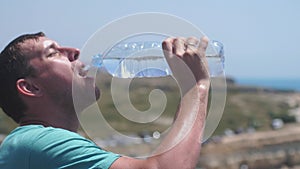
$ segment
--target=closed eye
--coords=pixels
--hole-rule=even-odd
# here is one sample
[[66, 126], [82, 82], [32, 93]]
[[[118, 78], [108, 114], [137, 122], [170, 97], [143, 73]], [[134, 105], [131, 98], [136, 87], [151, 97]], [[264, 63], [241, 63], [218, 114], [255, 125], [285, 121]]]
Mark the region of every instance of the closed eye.
[[60, 52], [58, 51], [53, 51], [55, 52], [51, 52], [51, 53], [46, 56], [48, 57], [54, 57], [59, 56]]

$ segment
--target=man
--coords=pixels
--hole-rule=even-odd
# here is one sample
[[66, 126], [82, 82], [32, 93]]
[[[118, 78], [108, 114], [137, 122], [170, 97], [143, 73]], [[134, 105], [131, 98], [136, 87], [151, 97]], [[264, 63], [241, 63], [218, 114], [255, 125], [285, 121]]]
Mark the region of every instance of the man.
[[84, 66], [78, 59], [80, 53], [78, 49], [59, 46], [58, 43], [48, 38], [42, 33], [22, 35], [14, 40], [0, 53], [0, 105], [6, 114], [21, 125], [10, 133], [3, 142], [0, 148], [0, 169], [20, 169], [73, 168], [84, 169], [88, 168], [119, 169], [174, 169], [195, 168], [199, 157], [202, 137], [207, 107], [209, 85], [210, 81], [205, 56], [205, 52], [208, 42], [206, 37], [202, 38], [198, 47], [194, 46], [200, 41], [194, 38], [168, 38], [163, 43], [163, 50], [172, 71], [179, 84], [184, 84], [186, 75], [184, 70], [178, 68], [178, 59], [184, 62], [189, 68], [195, 82], [181, 87], [184, 94], [172, 128], [162, 143], [162, 147], [175, 139], [180, 131], [187, 127], [191, 128], [184, 138], [168, 151], [163, 151], [145, 159], [138, 159], [122, 156], [102, 150], [91, 141], [84, 138], [76, 133], [79, 123], [73, 104], [72, 93], [72, 83], [76, 83], [82, 91], [91, 87], [95, 88], [96, 97], [99, 98], [100, 92], [94, 85], [94, 79], [85, 76]]

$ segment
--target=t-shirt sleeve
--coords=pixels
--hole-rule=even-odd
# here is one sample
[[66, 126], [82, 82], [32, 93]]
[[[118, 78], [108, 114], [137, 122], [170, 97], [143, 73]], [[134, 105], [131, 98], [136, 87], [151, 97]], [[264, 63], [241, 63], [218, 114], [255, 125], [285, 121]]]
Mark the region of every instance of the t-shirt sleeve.
[[112, 164], [116, 160], [120, 157], [120, 155], [110, 152], [104, 150], [99, 147], [91, 141], [81, 136], [76, 133], [71, 132], [60, 129], [49, 129], [49, 131], [41, 135], [34, 144], [34, 148], [31, 153], [30, 158], [30, 165], [34, 168], [48, 168], [71, 169], [108, 169]]

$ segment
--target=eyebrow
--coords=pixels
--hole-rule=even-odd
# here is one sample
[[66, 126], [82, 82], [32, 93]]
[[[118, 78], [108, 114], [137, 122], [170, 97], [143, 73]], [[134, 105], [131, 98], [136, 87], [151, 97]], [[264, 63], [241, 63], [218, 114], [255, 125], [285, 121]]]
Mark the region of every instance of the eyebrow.
[[59, 47], [58, 43], [54, 42], [56, 41], [52, 41], [48, 44], [45, 45], [48, 45], [44, 48], [47, 50], [51, 48], [54, 48]]

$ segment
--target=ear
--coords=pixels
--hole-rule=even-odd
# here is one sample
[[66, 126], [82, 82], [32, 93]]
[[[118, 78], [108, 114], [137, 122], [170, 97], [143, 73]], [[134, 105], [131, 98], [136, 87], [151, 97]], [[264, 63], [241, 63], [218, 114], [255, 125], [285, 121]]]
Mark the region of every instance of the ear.
[[41, 90], [38, 85], [37, 85], [32, 81], [29, 79], [19, 79], [16, 83], [17, 89], [19, 92], [20, 93], [24, 95], [29, 96], [37, 97], [42, 96], [42, 94]]

